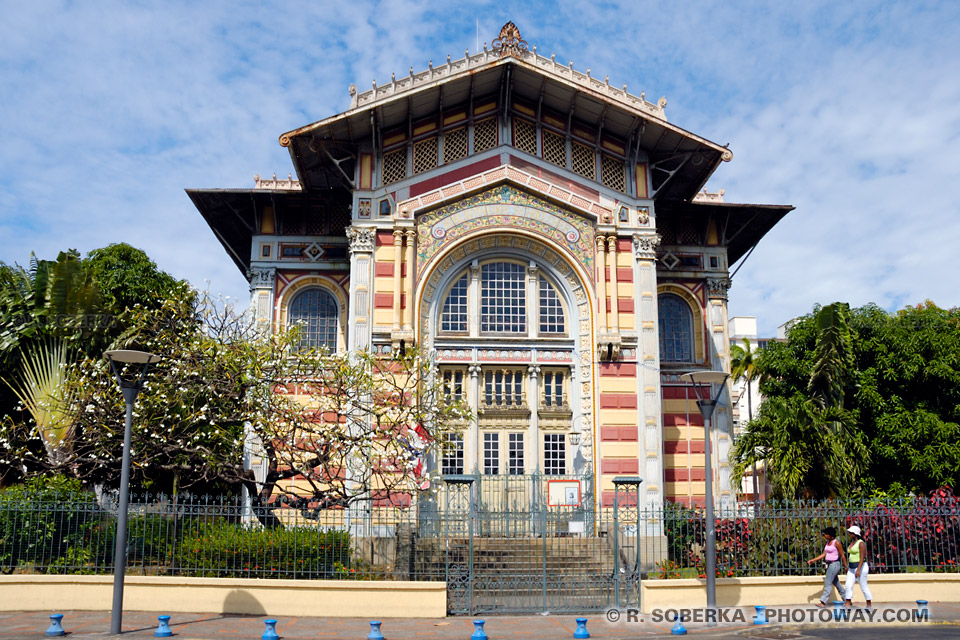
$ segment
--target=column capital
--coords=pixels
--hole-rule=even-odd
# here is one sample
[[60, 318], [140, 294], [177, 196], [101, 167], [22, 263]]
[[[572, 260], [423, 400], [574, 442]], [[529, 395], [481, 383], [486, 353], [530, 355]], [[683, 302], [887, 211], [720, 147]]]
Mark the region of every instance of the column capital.
[[614, 252], [616, 251], [617, 242], [618, 238], [616, 235], [611, 235], [606, 238], [609, 251]]
[[535, 378], [539, 376], [541, 371], [540, 366], [536, 365], [531, 365], [527, 367], [528, 376]]
[[642, 233], [633, 235], [634, 255], [637, 260], [652, 260], [656, 259], [656, 251], [662, 241], [662, 237], [656, 233]]
[[408, 240], [408, 241], [413, 240], [415, 240], [417, 236], [417, 232], [415, 229], [409, 228], [404, 230], [404, 232]]
[[371, 227], [359, 227], [351, 226], [346, 229], [346, 233], [349, 243], [349, 249], [350, 253], [363, 252], [373, 252], [375, 243], [375, 229]]
[[393, 234], [395, 238], [402, 238], [403, 234], [404, 234], [404, 230], [400, 228], [396, 228], [393, 230]]
[[482, 370], [482, 366], [478, 363], [473, 363], [468, 366], [468, 371], [471, 377], [478, 377]]
[[728, 278], [723, 277], [719, 278], [706, 278], [706, 286], [708, 298], [713, 298], [726, 300], [728, 290], [732, 285], [732, 281]]
[[246, 274], [250, 286], [250, 290], [261, 289], [272, 289], [275, 283], [276, 271], [276, 267], [252, 267]]

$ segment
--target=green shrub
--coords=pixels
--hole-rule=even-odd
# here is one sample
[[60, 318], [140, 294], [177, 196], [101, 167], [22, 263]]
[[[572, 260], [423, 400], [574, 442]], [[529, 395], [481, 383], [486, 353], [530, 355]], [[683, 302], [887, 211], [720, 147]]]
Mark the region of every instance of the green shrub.
[[176, 550], [178, 568], [183, 574], [211, 577], [262, 577], [292, 579], [345, 577], [357, 571], [351, 566], [350, 537], [346, 531], [325, 531], [315, 528], [258, 529], [221, 521], [185, 523], [185, 528]]
[[57, 573], [65, 572], [77, 562], [93, 560], [98, 554], [86, 545], [99, 524], [101, 513], [94, 495], [82, 489], [79, 481], [62, 477], [38, 478], [29, 479], [26, 483], [10, 487], [0, 492], [0, 568], [8, 572], [20, 567], [32, 567], [36, 570]]

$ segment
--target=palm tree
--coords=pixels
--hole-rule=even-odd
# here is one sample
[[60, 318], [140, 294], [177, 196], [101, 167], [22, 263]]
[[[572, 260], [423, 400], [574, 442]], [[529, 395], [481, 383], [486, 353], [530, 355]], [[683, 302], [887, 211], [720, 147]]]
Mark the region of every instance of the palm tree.
[[[856, 388], [856, 371], [853, 352], [854, 338], [848, 323], [850, 312], [847, 304], [835, 303], [821, 308], [811, 320], [816, 328], [813, 359], [806, 388], [796, 390], [790, 395], [766, 397], [758, 416], [736, 442], [733, 454], [735, 460], [734, 477], [738, 482], [749, 465], [764, 459], [773, 485], [774, 495], [783, 498], [822, 498], [836, 495], [856, 480], [866, 467], [869, 455], [858, 428], [858, 415], [847, 409], [849, 396]], [[764, 356], [759, 356], [757, 365], [762, 375]]]
[[[752, 346], [748, 338], [743, 338], [743, 345], [733, 345], [731, 349], [731, 376], [735, 382], [743, 382], [747, 393], [748, 423], [753, 420], [752, 405], [752, 383], [759, 378], [759, 371], [755, 365]], [[755, 508], [759, 508], [759, 493], [756, 461], [754, 462], [752, 471], [753, 491]]]

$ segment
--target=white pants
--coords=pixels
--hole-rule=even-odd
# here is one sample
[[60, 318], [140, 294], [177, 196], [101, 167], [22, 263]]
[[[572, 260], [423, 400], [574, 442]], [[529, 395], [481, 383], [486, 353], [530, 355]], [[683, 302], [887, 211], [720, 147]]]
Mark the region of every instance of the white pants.
[[861, 563], [859, 581], [856, 577], [856, 568], [852, 566], [848, 567], [845, 584], [845, 600], [853, 600], [853, 591], [854, 583], [858, 582], [864, 597], [868, 601], [872, 601], [872, 596], [868, 586], [868, 580], [869, 568], [868, 563], [865, 561]]

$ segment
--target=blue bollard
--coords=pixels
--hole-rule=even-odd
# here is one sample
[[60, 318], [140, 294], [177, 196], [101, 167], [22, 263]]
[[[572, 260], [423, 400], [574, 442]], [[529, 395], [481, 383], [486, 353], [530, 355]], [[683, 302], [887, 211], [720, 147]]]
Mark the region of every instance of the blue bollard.
[[843, 607], [844, 601], [833, 601], [834, 609], [834, 621], [848, 620], [848, 611]]
[[573, 635], [574, 638], [579, 640], [582, 639], [586, 639], [590, 638], [590, 635], [586, 628], [587, 618], [576, 618], [577, 627]]
[[63, 617], [63, 614], [51, 614], [50, 617], [51, 622], [50, 627], [46, 630], [45, 635], [53, 637], [60, 636], [64, 636], [65, 632], [61, 625], [61, 621]]
[[922, 613], [927, 611], [928, 607], [928, 601], [924, 600], [918, 600], [916, 601], [918, 612]]
[[367, 637], [367, 640], [385, 640], [383, 635], [380, 628], [383, 622], [379, 621], [370, 621], [371, 630]]
[[765, 610], [767, 608], [764, 606], [755, 606], [756, 612], [753, 622], [754, 625], [759, 625], [768, 624], [769, 622], [767, 618]]
[[158, 616], [159, 624], [157, 629], [154, 634], [155, 637], [169, 637], [173, 635], [173, 633], [169, 626], [170, 615], [162, 615]]
[[279, 635], [278, 635], [275, 627], [278, 621], [274, 619], [266, 619], [265, 622], [266, 628], [264, 634], [261, 636], [262, 640], [279, 640]]
[[686, 635], [687, 631], [683, 624], [683, 615], [677, 614], [676, 621], [671, 630], [671, 635]]
[[488, 637], [484, 630], [485, 620], [476, 620], [472, 623], [475, 625], [475, 630], [471, 636], [471, 640], [488, 640]]

